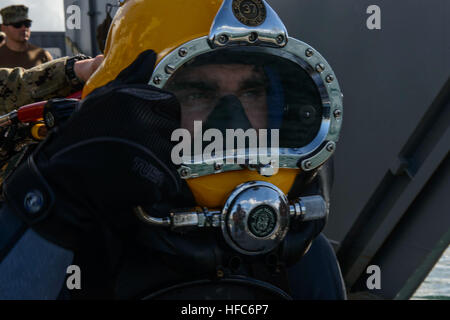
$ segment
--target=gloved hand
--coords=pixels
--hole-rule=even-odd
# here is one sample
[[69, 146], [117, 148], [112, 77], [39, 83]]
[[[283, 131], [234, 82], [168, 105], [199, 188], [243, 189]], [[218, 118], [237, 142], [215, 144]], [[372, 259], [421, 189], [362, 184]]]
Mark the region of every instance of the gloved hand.
[[152, 50], [141, 54], [135, 62], [121, 73], [115, 80], [91, 93], [83, 102], [68, 122], [51, 133], [49, 137], [34, 153], [4, 184], [4, 195], [8, 204], [24, 221], [44, 238], [67, 249], [76, 250], [90, 241], [106, 241], [105, 231], [119, 237], [131, 237], [140, 222], [133, 214], [133, 207], [140, 205], [147, 206], [166, 200], [176, 194], [180, 189], [181, 182], [170, 157], [173, 146], [171, 139], [172, 132], [180, 127], [180, 106], [173, 95], [148, 85], [157, 57]]

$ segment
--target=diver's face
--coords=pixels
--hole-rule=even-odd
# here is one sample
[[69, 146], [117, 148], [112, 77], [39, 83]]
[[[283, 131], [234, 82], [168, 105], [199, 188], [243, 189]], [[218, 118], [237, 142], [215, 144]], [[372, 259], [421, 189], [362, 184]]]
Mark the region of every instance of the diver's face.
[[201, 121], [204, 123], [219, 101], [223, 97], [231, 95], [235, 96], [239, 99], [248, 118], [254, 129], [263, 129], [267, 128], [267, 97], [265, 76], [263, 70], [254, 66], [237, 64], [217, 64], [192, 67], [188, 67], [180, 71], [168, 85], [168, 90], [174, 93], [177, 97], [181, 105], [181, 126], [193, 133], [194, 131], [194, 121]]

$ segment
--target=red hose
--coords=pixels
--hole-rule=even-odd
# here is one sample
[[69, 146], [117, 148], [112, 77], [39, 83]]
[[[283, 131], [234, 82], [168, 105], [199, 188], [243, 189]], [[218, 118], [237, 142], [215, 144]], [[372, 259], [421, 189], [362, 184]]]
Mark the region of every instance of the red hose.
[[[46, 106], [47, 101], [43, 101], [39, 102], [23, 106], [17, 110], [17, 117], [20, 122], [25, 123], [35, 122], [39, 121], [43, 119], [43, 115], [45, 104]], [[69, 99], [81, 99], [82, 94], [82, 90], [67, 97]]]
[[24, 123], [35, 122], [41, 120], [43, 117], [44, 106], [46, 105], [47, 101], [42, 101], [36, 103], [30, 104], [22, 107], [17, 110], [17, 117], [20, 122]]
[[77, 92], [67, 97], [69, 99], [76, 99], [81, 100], [82, 95], [82, 91], [78, 91], [80, 92]]

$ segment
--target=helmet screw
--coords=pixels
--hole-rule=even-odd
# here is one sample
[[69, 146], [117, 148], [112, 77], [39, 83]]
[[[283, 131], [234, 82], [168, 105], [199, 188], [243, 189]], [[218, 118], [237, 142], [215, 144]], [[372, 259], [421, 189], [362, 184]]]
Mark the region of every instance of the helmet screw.
[[168, 74], [172, 74], [175, 70], [176, 69], [175, 66], [174, 66], [170, 64], [168, 64], [165, 69], [166, 73]]
[[334, 143], [329, 143], [326, 148], [327, 151], [329, 152], [333, 152], [335, 150], [335, 146]]
[[326, 80], [329, 84], [330, 83], [334, 81], [334, 77], [332, 75], [328, 75], [326, 78]]
[[154, 84], [159, 85], [162, 81], [162, 77], [160, 75], [156, 75], [158, 76], [155, 76], [153, 80]]
[[183, 47], [183, 49], [182, 47], [179, 51], [179, 55], [180, 57], [184, 57], [188, 54], [188, 50], [187, 49]]
[[306, 169], [311, 169], [312, 167], [312, 162], [310, 161], [306, 161], [304, 165]]
[[229, 41], [229, 37], [227, 35], [223, 34], [221, 35], [220, 35], [218, 40], [220, 44], [225, 44]]
[[258, 37], [258, 34], [256, 32], [252, 32], [249, 37], [249, 41], [252, 42], [253, 42], [257, 41]]
[[314, 55], [314, 51], [312, 49], [308, 48], [305, 53], [307, 57], [310, 57]]
[[341, 110], [335, 110], [334, 113], [334, 117], [337, 119], [341, 118], [342, 114]]
[[180, 170], [180, 174], [181, 178], [185, 179], [189, 178], [190, 174], [190, 169], [185, 167]]
[[325, 70], [325, 66], [321, 63], [317, 65], [316, 66], [316, 71], [320, 73], [324, 71]]
[[278, 44], [282, 44], [285, 40], [285, 39], [284, 35], [281, 35], [277, 36], [276, 40]]

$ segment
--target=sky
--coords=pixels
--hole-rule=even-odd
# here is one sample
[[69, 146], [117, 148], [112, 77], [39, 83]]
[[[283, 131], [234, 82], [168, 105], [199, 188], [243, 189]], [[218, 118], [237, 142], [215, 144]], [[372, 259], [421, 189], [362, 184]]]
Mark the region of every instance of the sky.
[[32, 31], [65, 31], [64, 10], [64, 5], [63, 0], [0, 0], [0, 9], [10, 5], [14, 5], [21, 4], [26, 5], [29, 9], [29, 17], [33, 22]]

